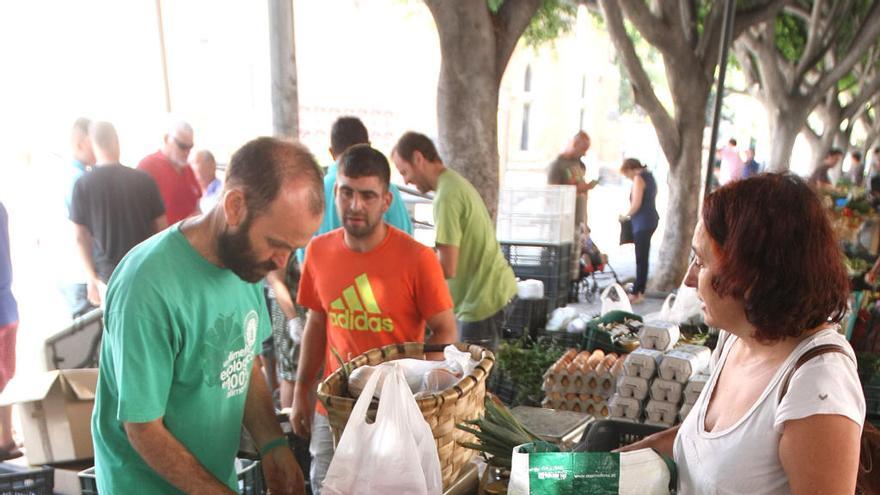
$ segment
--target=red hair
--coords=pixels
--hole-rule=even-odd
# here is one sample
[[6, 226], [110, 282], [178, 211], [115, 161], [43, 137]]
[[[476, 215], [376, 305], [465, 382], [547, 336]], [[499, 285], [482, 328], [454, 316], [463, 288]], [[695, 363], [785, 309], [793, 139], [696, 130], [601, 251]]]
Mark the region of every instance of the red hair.
[[768, 342], [799, 336], [805, 331], [829, 322], [840, 322], [845, 312], [849, 290], [849, 280], [843, 264], [843, 256], [825, 210], [818, 197], [803, 180], [793, 175], [763, 174], [755, 177], [733, 182], [706, 196], [702, 213], [703, 227], [713, 242], [720, 266], [712, 282], [713, 288], [721, 297], [728, 296], [744, 301], [747, 320], [756, 328], [755, 339]]

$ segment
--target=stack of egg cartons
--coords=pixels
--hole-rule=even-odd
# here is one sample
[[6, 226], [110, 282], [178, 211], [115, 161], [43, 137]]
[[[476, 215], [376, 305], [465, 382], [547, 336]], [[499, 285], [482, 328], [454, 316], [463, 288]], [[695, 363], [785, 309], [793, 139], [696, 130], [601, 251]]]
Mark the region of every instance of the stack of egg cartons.
[[700, 346], [682, 345], [676, 346], [680, 336], [680, 330], [677, 325], [658, 321], [649, 321], [644, 323], [639, 333], [641, 347], [630, 354], [624, 364], [624, 373], [617, 383], [617, 391], [609, 402], [611, 418], [671, 427], [677, 422], [685, 386], [691, 377], [705, 369], [710, 353], [708, 348]]
[[706, 371], [704, 371], [692, 377], [684, 388], [683, 395], [683, 400], [684, 402], [679, 412], [679, 422], [683, 422], [693, 407], [702, 391], [705, 387], [709, 380], [710, 376]]
[[623, 364], [623, 374], [619, 379], [616, 392], [609, 401], [610, 418], [633, 422], [641, 422], [644, 411], [644, 404], [650, 392], [651, 382], [658, 373], [663, 354], [662, 351], [640, 347], [628, 355]]
[[542, 407], [588, 413], [600, 417], [608, 417], [608, 398], [612, 394], [617, 378], [622, 372], [623, 360], [613, 353], [605, 354], [602, 350], [578, 352], [570, 348], [544, 375], [543, 389], [545, 393], [545, 398], [542, 403]]
[[646, 406], [646, 423], [660, 426], [671, 427], [679, 421], [680, 405], [683, 399], [685, 386], [694, 378], [708, 369], [711, 353], [709, 347], [687, 344], [681, 344], [665, 353], [661, 362], [659, 370], [659, 375], [651, 385], [651, 399]]

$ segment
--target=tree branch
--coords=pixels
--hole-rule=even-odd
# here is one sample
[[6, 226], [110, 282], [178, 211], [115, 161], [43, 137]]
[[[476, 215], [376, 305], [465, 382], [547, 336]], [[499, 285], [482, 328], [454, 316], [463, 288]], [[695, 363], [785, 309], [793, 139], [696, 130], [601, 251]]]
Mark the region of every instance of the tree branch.
[[757, 63], [757, 70], [760, 86], [764, 89], [763, 97], [768, 100], [783, 101], [787, 100], [789, 96], [782, 71], [782, 66], [784, 62], [780, 60], [775, 46], [771, 40], [767, 38], [766, 30], [771, 28], [765, 24], [760, 29], [758, 33], [749, 32], [740, 38], [742, 47], [747, 50]]
[[[841, 22], [833, 23], [837, 18], [839, 7], [850, 2], [838, 1], [833, 4], [831, 14], [825, 19], [830, 19], [826, 25], [827, 31], [825, 31], [819, 26], [821, 19], [816, 19], [814, 25], [812, 19], [808, 31], [808, 44], [795, 71], [792, 81], [793, 88], [799, 87], [807, 73], [816, 66], [829, 52], [834, 45], [842, 27]], [[811, 41], [813, 46], [810, 46]]]
[[704, 19], [702, 35], [698, 41], [696, 51], [696, 57], [705, 62], [708, 50], [718, 51], [719, 42], [721, 34], [721, 28], [723, 24], [723, 10], [724, 4], [723, 0], [717, 0], [712, 3], [711, 9]]
[[693, 0], [679, 0], [680, 4], [680, 15], [681, 29], [684, 34], [686, 40], [692, 49], [696, 47], [698, 39], [698, 35], [696, 21], [696, 7]]
[[680, 156], [681, 148], [681, 140], [676, 127], [674, 121], [657, 97], [633, 45], [632, 41], [626, 31], [620, 6], [617, 0], [598, 0], [612, 41], [616, 48], [630, 79], [636, 103], [646, 111], [657, 131], [657, 136], [666, 157], [675, 157]]
[[541, 4], [541, 0], [505, 0], [498, 11], [493, 17], [496, 34], [495, 38], [496, 42], [495, 60], [496, 66], [496, 81], [500, 84], [504, 71], [520, 37], [530, 23]]
[[[674, 37], [669, 36], [671, 33], [680, 34], [675, 30], [663, 19], [651, 13], [646, 3], [642, 0], [618, 0], [620, 7], [638, 31], [641, 36], [650, 44], [655, 47], [661, 52], [665, 54], [673, 53], [675, 46], [673, 42]], [[600, 1], [600, 5], [604, 2]]]
[[880, 93], [880, 75], [875, 73], [874, 77], [867, 84], [860, 87], [859, 94], [850, 101], [843, 109], [843, 117], [847, 119], [852, 119], [859, 110], [863, 108], [869, 101]]
[[880, 2], [873, 2], [864, 22], [860, 26], [854, 38], [854, 42], [850, 46], [842, 60], [830, 71], [826, 72], [814, 86], [815, 94], [824, 94], [831, 85], [835, 84], [849, 72], [856, 64], [867, 49], [875, 43], [880, 33]]

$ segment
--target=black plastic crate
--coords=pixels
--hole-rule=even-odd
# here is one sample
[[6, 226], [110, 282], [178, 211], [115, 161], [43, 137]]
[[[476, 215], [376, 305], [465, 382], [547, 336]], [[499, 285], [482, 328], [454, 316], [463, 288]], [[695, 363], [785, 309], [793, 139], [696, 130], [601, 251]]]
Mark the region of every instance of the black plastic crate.
[[559, 346], [567, 349], [570, 348], [574, 348], [580, 350], [583, 342], [583, 332], [572, 333], [565, 331], [544, 331], [539, 333], [539, 336], [550, 340]]
[[509, 335], [505, 335], [506, 337], [515, 338], [521, 337], [524, 333], [535, 339], [539, 330], [545, 327], [547, 320], [547, 307], [548, 301], [545, 297], [541, 299], [517, 299], [514, 304], [514, 307], [506, 322], [505, 328], [509, 331]]
[[613, 420], [598, 420], [588, 426], [574, 450], [585, 452], [607, 452], [631, 444], [657, 432], [664, 431], [664, 427]]
[[[263, 495], [265, 490], [261, 467], [259, 461], [247, 459], [240, 459], [241, 467], [238, 471], [238, 481], [239, 493], [243, 495]], [[79, 473], [80, 486], [82, 495], [98, 495], [98, 491], [97, 486], [94, 466]], [[6, 493], [33, 493], [31, 492], [8, 492], [0, 490], [0, 495], [6, 495]], [[52, 495], [51, 487], [47, 493], [47, 495]], [[41, 494], [44, 492], [32, 492], [35, 494]]]
[[544, 287], [544, 295], [548, 301], [547, 311], [549, 312], [558, 307], [564, 307], [567, 303], [569, 298], [570, 284], [570, 274], [567, 272], [557, 276], [525, 276], [515, 271], [515, 275], [522, 280], [526, 278], [538, 280], [542, 282]]
[[508, 243], [500, 242], [502, 252], [518, 277], [523, 278], [548, 277], [558, 276], [564, 272], [569, 273], [571, 269], [571, 254], [572, 248], [571, 243], [555, 244], [533, 243]]
[[876, 417], [880, 416], [880, 386], [876, 385], [863, 385], [863, 389], [866, 403], [866, 415]]
[[516, 397], [516, 387], [514, 382], [500, 369], [496, 367], [492, 371], [487, 382], [487, 390], [497, 396], [499, 400], [500, 400], [507, 405], [511, 405], [514, 401]]
[[52, 495], [54, 487], [54, 468], [49, 467], [35, 468], [24, 467], [6, 463], [0, 463], [0, 495]]

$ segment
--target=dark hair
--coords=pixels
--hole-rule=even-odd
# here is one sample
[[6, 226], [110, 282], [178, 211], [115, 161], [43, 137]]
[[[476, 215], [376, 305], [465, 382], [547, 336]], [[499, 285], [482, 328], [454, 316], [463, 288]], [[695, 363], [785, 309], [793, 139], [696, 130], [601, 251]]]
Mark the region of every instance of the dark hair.
[[298, 143], [293, 143], [270, 137], [260, 137], [245, 144], [233, 154], [226, 170], [225, 187], [243, 187], [248, 215], [265, 213], [272, 201], [278, 196], [284, 182], [293, 181], [307, 185], [310, 189], [309, 208], [312, 214], [318, 215], [322, 213], [324, 208], [323, 176], [316, 160], [306, 147]]
[[345, 152], [349, 148], [357, 144], [369, 143], [369, 139], [368, 132], [365, 126], [359, 118], [352, 116], [344, 116], [338, 118], [333, 124], [331, 128], [331, 148], [334, 154], [338, 156]]
[[707, 196], [702, 210], [702, 223], [717, 250], [720, 267], [712, 281], [713, 289], [722, 297], [727, 296], [743, 300], [747, 319], [756, 329], [754, 337], [761, 342], [772, 342], [788, 337], [798, 337], [805, 331], [829, 322], [840, 322], [846, 310], [849, 291], [849, 281], [843, 265], [843, 256], [825, 210], [819, 198], [802, 179], [790, 174], [762, 174], [754, 177], [730, 183]]
[[422, 154], [424, 158], [430, 162], [435, 162], [440, 160], [439, 155], [431, 139], [424, 135], [413, 131], [408, 131], [400, 137], [397, 143], [392, 150], [392, 154], [396, 153], [399, 157], [408, 162], [412, 162], [414, 152], [418, 151]]
[[388, 160], [382, 153], [366, 144], [360, 144], [351, 147], [344, 152], [338, 161], [339, 166], [338, 173], [350, 178], [373, 177], [378, 177], [387, 191], [390, 183], [390, 166]]
[[836, 156], [843, 155], [843, 151], [839, 148], [835, 147], [831, 147], [826, 154], [826, 157]]
[[857, 151], [853, 151], [850, 153], [851, 157], [857, 161], [861, 161], [862, 159], [862, 155], [861, 151], [855, 150]]
[[623, 173], [627, 171], [637, 169], [641, 170], [647, 167], [641, 163], [638, 159], [632, 158], [626, 158], [623, 162], [620, 168], [620, 172]]
[[728, 142], [731, 145], [736, 146], [737, 144], [737, 140], [734, 138], [730, 138]]

